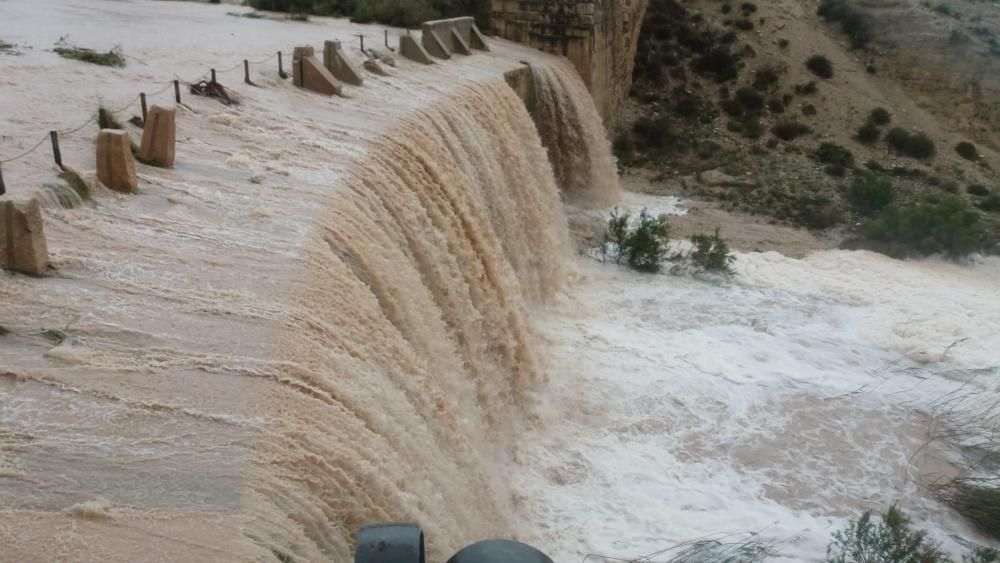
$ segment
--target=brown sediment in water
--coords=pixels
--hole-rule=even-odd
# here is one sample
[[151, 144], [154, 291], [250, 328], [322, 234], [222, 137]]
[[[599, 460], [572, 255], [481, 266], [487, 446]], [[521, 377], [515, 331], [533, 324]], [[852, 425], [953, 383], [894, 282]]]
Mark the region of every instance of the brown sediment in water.
[[[17, 558], [51, 555], [89, 560], [126, 559], [154, 551], [190, 561], [280, 557], [348, 561], [355, 529], [373, 521], [417, 521], [427, 530], [431, 557], [445, 556], [471, 540], [515, 533], [506, 466], [516, 434], [530, 414], [528, 391], [544, 381], [530, 320], [532, 307], [541, 305], [560, 289], [569, 248], [559, 186], [534, 123], [518, 97], [498, 78], [468, 81], [414, 110], [347, 156], [349, 163], [325, 189], [308, 185], [304, 201], [289, 200], [291, 192], [234, 186], [227, 175], [215, 175], [202, 186], [182, 183], [157, 212], [137, 216], [111, 206], [60, 211], [53, 229], [57, 242], [81, 231], [102, 239], [91, 250], [57, 244], [57, 262], [80, 289], [70, 293], [63, 278], [31, 283], [18, 277], [0, 287], [0, 298], [15, 304], [9, 378], [0, 380], [2, 426], [11, 429], [0, 464], [18, 477], [0, 480], [0, 542]], [[248, 117], [219, 110], [207, 122], [251, 141], [258, 131]], [[604, 137], [599, 120], [576, 126], [578, 146]], [[567, 78], [550, 84], [541, 78], [555, 105], [568, 103], [576, 90], [559, 93]], [[67, 337], [54, 347], [36, 327], [59, 329]], [[557, 73], [573, 72], [565, 61], [545, 61]], [[237, 194], [222, 204], [206, 188]], [[331, 154], [331, 169], [344, 164], [345, 155]], [[307, 164], [309, 173], [323, 174], [323, 162]], [[182, 154], [175, 173], [190, 174]], [[46, 533], [62, 537], [64, 542], [43, 542]]]

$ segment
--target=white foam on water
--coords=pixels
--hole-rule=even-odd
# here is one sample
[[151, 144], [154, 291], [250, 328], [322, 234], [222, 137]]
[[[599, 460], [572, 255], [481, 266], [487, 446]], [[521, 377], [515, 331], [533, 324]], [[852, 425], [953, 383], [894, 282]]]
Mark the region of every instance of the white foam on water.
[[[778, 541], [778, 560], [821, 560], [831, 533], [867, 508], [879, 512], [895, 501], [950, 551], [961, 551], [950, 534], [981, 540], [950, 511], [929, 498], [916, 482], [948, 465], [922, 456], [909, 462], [926, 437], [927, 412], [935, 400], [967, 381], [987, 401], [1000, 395], [997, 351], [1000, 347], [999, 261], [987, 258], [971, 268], [934, 260], [902, 262], [866, 252], [829, 251], [796, 260], [773, 253], [739, 254], [733, 283], [708, 283], [687, 277], [640, 274], [580, 257], [581, 278], [568, 295], [540, 324], [550, 350], [549, 386], [541, 399], [542, 420], [537, 433], [526, 436], [516, 456], [523, 467], [515, 479], [526, 539], [551, 551], [555, 561], [582, 561], [589, 553], [632, 559], [705, 536], [757, 532], [765, 541]], [[743, 541], [749, 537], [735, 534], [722, 541]], [[987, 375], [974, 375], [976, 368], [992, 368]]]

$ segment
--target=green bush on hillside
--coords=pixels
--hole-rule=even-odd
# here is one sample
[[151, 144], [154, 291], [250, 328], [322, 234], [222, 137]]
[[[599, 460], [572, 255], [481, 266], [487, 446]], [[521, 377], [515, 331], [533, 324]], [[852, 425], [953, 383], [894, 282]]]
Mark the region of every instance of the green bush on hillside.
[[875, 35], [871, 19], [866, 13], [849, 4], [847, 0], [822, 0], [816, 13], [829, 22], [840, 22], [841, 30], [849, 37], [852, 48], [862, 48], [868, 45]]
[[892, 183], [884, 177], [870, 172], [859, 172], [852, 181], [846, 193], [846, 198], [855, 208], [864, 213], [872, 213], [880, 211], [893, 201], [895, 194]]
[[857, 141], [863, 144], [870, 145], [878, 142], [881, 136], [881, 131], [878, 126], [873, 123], [868, 122], [859, 129], [855, 137]]
[[890, 112], [884, 108], [878, 107], [873, 109], [869, 115], [868, 122], [872, 124], [881, 126], [888, 125], [891, 121], [892, 116]]
[[852, 167], [854, 164], [854, 155], [846, 148], [837, 144], [823, 141], [817, 149], [814, 156], [819, 162], [847, 167]]
[[926, 255], [940, 252], [950, 256], [961, 256], [975, 250], [982, 235], [979, 214], [972, 210], [964, 200], [954, 196], [949, 196], [936, 203], [922, 203], [905, 207], [889, 206], [883, 209], [881, 215], [866, 226], [866, 235], [869, 239], [887, 244], [889, 253], [894, 256], [903, 257], [910, 255]]
[[923, 133], [911, 133], [905, 129], [897, 127], [890, 130], [886, 136], [885, 139], [889, 146], [898, 153], [918, 159], [927, 159], [935, 155], [936, 149], [934, 143], [928, 136]]
[[809, 70], [821, 78], [828, 79], [833, 78], [833, 66], [830, 60], [826, 57], [822, 55], [814, 55], [806, 60], [806, 65]]

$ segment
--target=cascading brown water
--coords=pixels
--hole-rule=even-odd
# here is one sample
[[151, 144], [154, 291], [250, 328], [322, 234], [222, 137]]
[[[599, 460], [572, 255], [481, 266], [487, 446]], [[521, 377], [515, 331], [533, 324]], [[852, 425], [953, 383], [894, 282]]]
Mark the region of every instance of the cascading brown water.
[[537, 100], [535, 118], [543, 144], [547, 149], [558, 182], [570, 202], [592, 206], [605, 207], [616, 203], [620, 196], [616, 164], [599, 115], [584, 85], [574, 69], [566, 60], [551, 64], [531, 66]]
[[[356, 528], [373, 521], [416, 521], [427, 530], [432, 559], [441, 559], [469, 541], [514, 533], [506, 470], [515, 435], [531, 415], [529, 391], [544, 380], [530, 326], [530, 311], [560, 289], [568, 243], [559, 187], [532, 118], [514, 92], [498, 79], [467, 83], [417, 110], [370, 143], [310, 209], [309, 223], [275, 223], [270, 232], [246, 231], [242, 239], [220, 238], [221, 255], [194, 245], [220, 236], [212, 227], [189, 232], [163, 218], [143, 218], [158, 234], [144, 239], [149, 228], [141, 223], [114, 253], [135, 261], [131, 271], [108, 261], [108, 276], [69, 308], [66, 293], [36, 294], [30, 281], [16, 279], [0, 288], [14, 318], [29, 318], [39, 310], [80, 311], [66, 329], [69, 339], [45, 354], [70, 370], [44, 368], [29, 345], [0, 370], [0, 444], [14, 444], [0, 459], [0, 501], [18, 510], [1, 513], [0, 541], [16, 554], [85, 553], [95, 560], [138, 560], [154, 546], [184, 560], [260, 559], [348, 561]], [[607, 149], [600, 125], [580, 82], [564, 76], [568, 63], [536, 64], [545, 108], [572, 129], [559, 135], [561, 147], [596, 145], [588, 154]], [[182, 292], [170, 275], [146, 275], [172, 238], [198, 263], [238, 268], [247, 278], [226, 291], [213, 291], [212, 269], [204, 271], [201, 293]], [[612, 198], [617, 187], [600, 165], [572, 175], [569, 162], [583, 165], [575, 152], [558, 160], [567, 200]], [[71, 229], [89, 219], [94, 209], [69, 209], [54, 228]], [[264, 190], [247, 213], [265, 213], [285, 195]], [[106, 287], [108, 307], [92, 308], [86, 296]], [[197, 221], [215, 225], [229, 210], [220, 207]], [[107, 251], [74, 250], [96, 264]], [[97, 227], [136, 220], [124, 213]], [[57, 549], [47, 538], [71, 534]]]

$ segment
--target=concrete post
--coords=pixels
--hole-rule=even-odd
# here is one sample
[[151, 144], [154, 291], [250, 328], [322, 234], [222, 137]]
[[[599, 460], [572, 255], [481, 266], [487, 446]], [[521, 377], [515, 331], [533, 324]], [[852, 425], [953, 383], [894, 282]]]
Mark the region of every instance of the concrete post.
[[175, 156], [176, 128], [176, 110], [168, 109], [154, 105], [149, 109], [148, 116], [143, 132], [139, 154], [139, 158], [142, 162], [162, 167], [173, 167]]
[[450, 53], [444, 41], [434, 29], [428, 28], [425, 23], [422, 33], [422, 44], [425, 50], [432, 55], [438, 58], [447, 59], [451, 58]]
[[400, 36], [399, 53], [405, 58], [427, 65], [434, 64], [434, 62], [423, 46], [419, 43], [411, 36], [407, 35]]
[[134, 160], [127, 132], [120, 130], [104, 129], [99, 132], [97, 144], [97, 175], [100, 181], [111, 189], [126, 192], [133, 192], [137, 190], [137, 179]]
[[0, 206], [0, 266], [5, 269], [38, 276], [44, 274], [48, 266], [48, 255], [40, 207], [36, 198], [20, 203], [5, 201]]
[[334, 40], [324, 42], [324, 66], [334, 77], [343, 82], [357, 86], [363, 85], [363, 77], [349, 60], [341, 45], [340, 41]]
[[320, 62], [315, 56], [314, 48], [310, 46], [295, 47], [293, 54], [293, 81], [296, 86], [327, 95], [335, 95], [340, 94], [341, 89], [336, 79]]

